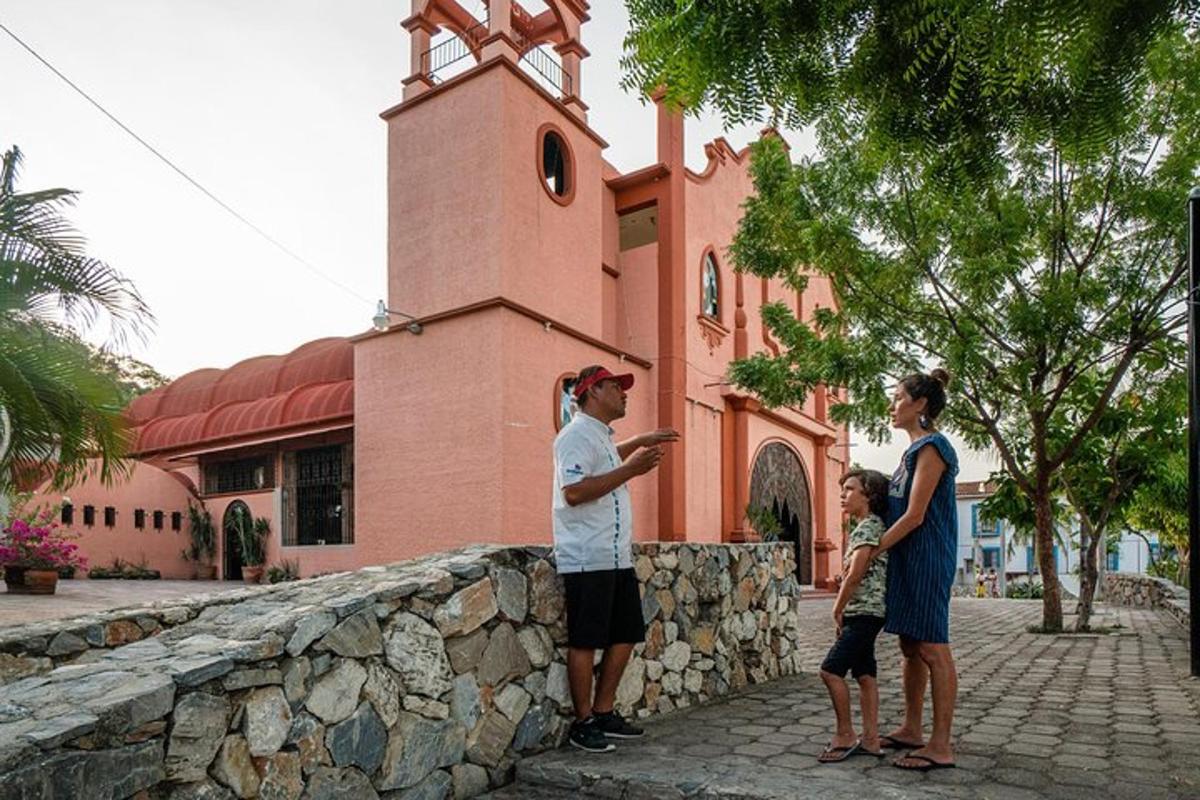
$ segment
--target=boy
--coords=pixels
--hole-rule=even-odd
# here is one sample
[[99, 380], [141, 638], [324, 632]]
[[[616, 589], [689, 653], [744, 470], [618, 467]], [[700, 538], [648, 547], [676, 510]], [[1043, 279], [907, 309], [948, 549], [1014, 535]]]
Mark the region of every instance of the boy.
[[[833, 611], [837, 640], [822, 663], [820, 674], [829, 691], [836, 717], [837, 730], [831, 742], [818, 758], [823, 763], [842, 761], [858, 752], [881, 756], [878, 725], [878, 690], [876, 680], [875, 640], [884, 625], [887, 553], [872, 560], [872, 553], [886, 530], [882, 518], [886, 512], [889, 479], [881, 473], [873, 470], [854, 469], [841, 479], [841, 505], [854, 524], [844, 560], [842, 581]], [[856, 736], [852, 722], [849, 690], [844, 677], [849, 670], [859, 683], [862, 718], [862, 739]]]

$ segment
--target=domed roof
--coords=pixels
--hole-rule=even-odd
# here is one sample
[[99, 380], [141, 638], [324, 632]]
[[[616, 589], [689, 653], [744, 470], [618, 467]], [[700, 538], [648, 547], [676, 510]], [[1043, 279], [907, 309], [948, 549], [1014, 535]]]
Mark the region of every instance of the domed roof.
[[353, 346], [348, 338], [331, 337], [306, 343], [286, 355], [267, 355], [246, 359], [225, 370], [206, 368], [187, 373], [169, 384], [135, 399], [125, 411], [136, 432], [134, 454], [143, 455], [291, 428], [349, 418], [353, 416]]

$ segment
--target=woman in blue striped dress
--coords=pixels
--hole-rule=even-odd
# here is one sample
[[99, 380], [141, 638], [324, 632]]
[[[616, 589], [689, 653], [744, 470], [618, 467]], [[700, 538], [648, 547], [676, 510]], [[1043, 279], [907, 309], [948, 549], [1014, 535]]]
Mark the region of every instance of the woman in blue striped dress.
[[[913, 750], [893, 763], [899, 768], [925, 771], [955, 766], [950, 734], [958, 680], [949, 643], [949, 601], [956, 568], [957, 526], [955, 479], [958, 469], [956, 452], [944, 435], [936, 430], [935, 421], [945, 406], [949, 374], [937, 368], [930, 374], [914, 374], [903, 379], [895, 388], [891, 410], [892, 426], [907, 433], [911, 442], [892, 478], [889, 490], [888, 526], [877, 552], [890, 551], [887, 578], [887, 617], [885, 631], [899, 635], [903, 658], [904, 722], [888, 736], [880, 737], [884, 747]], [[932, 684], [933, 724], [929, 742], [924, 741], [922, 715], [926, 684]]]

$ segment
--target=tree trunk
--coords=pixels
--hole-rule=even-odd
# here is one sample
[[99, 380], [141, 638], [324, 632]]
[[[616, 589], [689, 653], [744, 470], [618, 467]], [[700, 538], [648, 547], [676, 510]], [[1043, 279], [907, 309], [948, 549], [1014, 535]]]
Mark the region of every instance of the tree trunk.
[[1054, 557], [1054, 524], [1048, 478], [1039, 476], [1034, 499], [1036, 519], [1036, 534], [1038, 563], [1043, 585], [1043, 631], [1049, 633], [1057, 633], [1062, 631], [1063, 625], [1061, 595]]
[[1093, 528], [1089, 519], [1080, 514], [1081, 532], [1080, 590], [1077, 609], [1078, 615], [1075, 626], [1076, 632], [1090, 631], [1090, 621], [1099, 574], [1097, 558], [1100, 537]]

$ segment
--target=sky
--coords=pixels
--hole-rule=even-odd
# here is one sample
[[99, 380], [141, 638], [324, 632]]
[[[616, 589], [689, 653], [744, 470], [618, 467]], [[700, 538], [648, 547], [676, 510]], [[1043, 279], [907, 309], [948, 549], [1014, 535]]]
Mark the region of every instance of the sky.
[[[376, 300], [386, 295], [386, 126], [377, 114], [399, 102], [409, 63], [408, 36], [398, 23], [408, 14], [408, 0], [331, 3], [320, 0], [205, 0], [201, 2], [50, 0], [0, 0], [0, 21], [120, 120], [229, 206], [333, 280], [325, 279], [264, 240], [162, 163], [0, 31], [0, 148], [17, 144], [26, 155], [21, 188], [69, 187], [81, 193], [70, 218], [88, 240], [89, 251], [130, 277], [158, 318], [148, 340], [131, 344], [130, 353], [172, 377], [202, 367], [225, 367], [252, 355], [286, 352], [316, 337], [356, 334], [368, 328]], [[623, 172], [653, 163], [654, 109], [619, 88], [621, 43], [629, 25], [623, 3], [594, 0], [583, 38], [592, 56], [584, 60], [581, 87], [591, 123], [610, 145], [604, 156]], [[717, 116], [706, 114], [685, 124], [688, 166], [703, 168], [703, 143], [723, 134], [738, 149], [756, 138], [760, 125], [725, 129]], [[890, 472], [904, 445], [877, 447], [854, 435], [853, 461]], [[994, 460], [960, 449], [963, 480], [983, 479]], [[797, 156], [815, 152], [808, 132], [784, 131]], [[524, 7], [537, 14], [541, 0], [527, 0]]]

